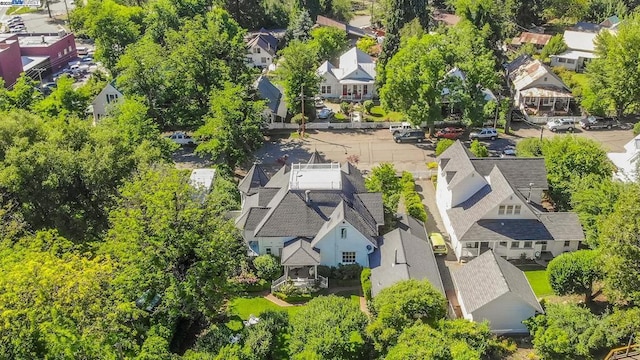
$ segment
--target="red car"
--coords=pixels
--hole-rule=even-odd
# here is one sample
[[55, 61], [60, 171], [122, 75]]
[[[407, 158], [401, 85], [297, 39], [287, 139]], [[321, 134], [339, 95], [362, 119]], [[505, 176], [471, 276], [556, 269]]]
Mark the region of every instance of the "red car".
[[454, 140], [460, 138], [464, 132], [464, 129], [460, 128], [457, 128], [447, 127], [436, 132], [435, 136], [438, 138], [445, 138]]

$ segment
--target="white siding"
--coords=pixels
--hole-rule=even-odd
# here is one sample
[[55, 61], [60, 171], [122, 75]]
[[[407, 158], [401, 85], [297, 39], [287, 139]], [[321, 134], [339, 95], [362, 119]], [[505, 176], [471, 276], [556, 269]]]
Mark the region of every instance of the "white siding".
[[256, 238], [252, 241], [258, 241], [259, 249], [258, 253], [261, 255], [267, 254], [267, 248], [271, 248], [271, 254], [276, 256], [280, 256], [283, 247], [285, 242], [294, 239], [291, 237], [265, 237], [261, 238]]
[[[113, 104], [122, 100], [124, 95], [109, 83], [103, 89], [95, 98], [92, 103], [93, 110], [94, 124], [98, 122], [101, 118], [107, 115], [109, 111]], [[109, 98], [116, 99], [109, 102]]]
[[[249, 61], [250, 65], [258, 67], [266, 68], [273, 63], [273, 56], [263, 49], [256, 45], [249, 49], [249, 53], [247, 54], [247, 58]], [[260, 48], [260, 53], [254, 53], [254, 49]], [[262, 63], [262, 58], [265, 58], [266, 62]]]
[[463, 202], [468, 199], [480, 190], [484, 186], [487, 184], [486, 180], [479, 174], [475, 171], [462, 181], [458, 183], [455, 187], [451, 189], [452, 194], [451, 205], [455, 206]]
[[463, 307], [463, 315], [467, 318], [476, 322], [481, 322], [485, 320], [489, 321], [492, 332], [500, 334], [511, 333], [530, 333], [522, 321], [534, 316], [536, 312], [534, 308], [529, 304], [516, 295], [511, 293], [507, 293], [469, 314], [468, 315]]
[[[342, 252], [356, 252], [356, 262], [364, 267], [369, 267], [367, 245], [372, 245], [361, 233], [348, 223], [343, 221], [342, 223], [338, 224], [332, 229], [317, 243], [316, 248], [320, 249], [321, 261], [321, 265], [330, 266], [338, 266], [342, 261]], [[346, 229], [346, 238], [341, 238], [342, 228]]]

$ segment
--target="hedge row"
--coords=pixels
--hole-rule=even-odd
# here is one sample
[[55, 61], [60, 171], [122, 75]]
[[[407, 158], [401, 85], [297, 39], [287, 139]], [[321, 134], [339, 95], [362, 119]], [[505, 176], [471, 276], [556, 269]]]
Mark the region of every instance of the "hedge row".
[[424, 222], [427, 218], [427, 214], [421, 200], [419, 195], [415, 189], [415, 182], [412, 174], [406, 171], [402, 173], [402, 177], [400, 181], [402, 190], [401, 189], [401, 193], [407, 213], [411, 216]]
[[372, 296], [372, 284], [370, 279], [371, 275], [371, 269], [369, 268], [363, 268], [361, 274], [361, 279], [360, 277], [363, 292], [364, 296], [367, 301], [370, 301]]

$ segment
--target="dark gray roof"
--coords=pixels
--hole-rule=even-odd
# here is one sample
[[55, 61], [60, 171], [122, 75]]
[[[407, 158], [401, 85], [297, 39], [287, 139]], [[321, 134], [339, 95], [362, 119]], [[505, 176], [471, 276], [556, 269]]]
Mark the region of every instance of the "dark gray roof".
[[452, 271], [452, 276], [459, 296], [464, 304], [466, 311], [471, 313], [507, 293], [512, 293], [540, 313], [544, 312], [536, 298], [523, 272], [506, 260], [496, 255], [491, 251], [487, 251], [464, 266]]
[[278, 39], [271, 34], [267, 32], [261, 32], [257, 34], [250, 41], [249, 39], [248, 46], [250, 47], [256, 45], [260, 47], [266, 51], [271, 55], [275, 55], [278, 48]]
[[488, 176], [496, 165], [508, 180], [512, 185], [519, 189], [523, 189], [528, 188], [530, 183], [533, 183], [532, 188], [543, 189], [548, 189], [546, 167], [545, 168], [544, 158], [472, 158], [471, 162], [477, 172], [483, 176]]
[[246, 230], [253, 231], [260, 222], [264, 217], [269, 210], [268, 208], [259, 208], [251, 208], [247, 213], [246, 221], [243, 228]]
[[257, 191], [258, 199], [258, 206], [263, 207], [268, 205], [278, 192], [281, 189], [275, 188], [270, 188], [264, 187], [266, 188], [260, 188], [255, 191]]
[[525, 64], [532, 60], [531, 56], [527, 54], [524, 54], [517, 57], [517, 58], [510, 62], [505, 65], [505, 69], [507, 70], [508, 74], [510, 74], [514, 72], [519, 68]]
[[254, 164], [251, 168], [247, 174], [240, 182], [238, 186], [238, 189], [245, 194], [249, 195], [254, 194], [257, 189], [262, 186], [266, 185], [269, 179], [259, 164]]
[[369, 212], [377, 224], [384, 224], [384, 208], [381, 193], [359, 193], [355, 195]]
[[602, 28], [602, 26], [598, 24], [586, 22], [578, 22], [572, 27], [568, 29], [574, 31], [591, 32], [596, 33], [600, 31]]
[[376, 295], [383, 289], [400, 281], [410, 279], [427, 280], [443, 294], [445, 293], [435, 256], [430, 243], [427, 239], [427, 234], [423, 224], [417, 220], [406, 216], [399, 224], [398, 228], [384, 235], [379, 246], [379, 251], [376, 251], [369, 256], [369, 260], [371, 269], [372, 295]]
[[312, 247], [308, 239], [299, 238], [287, 243], [282, 250], [281, 259], [281, 265], [320, 265], [320, 255], [318, 251]]
[[288, 186], [289, 179], [290, 173], [290, 165], [284, 164], [271, 178], [265, 187], [270, 188], [280, 188]]
[[308, 164], [314, 164], [325, 163], [325, 161], [324, 159], [317, 150], [314, 150], [308, 162]]
[[584, 235], [582, 227], [577, 214], [569, 212], [552, 212], [548, 213], [542, 213], [537, 216], [553, 237], [554, 240], [564, 241], [569, 240], [584, 240]]
[[268, 108], [274, 113], [277, 113], [278, 108], [283, 97], [282, 93], [268, 78], [264, 76], [260, 76], [254, 85], [260, 98], [266, 100]]

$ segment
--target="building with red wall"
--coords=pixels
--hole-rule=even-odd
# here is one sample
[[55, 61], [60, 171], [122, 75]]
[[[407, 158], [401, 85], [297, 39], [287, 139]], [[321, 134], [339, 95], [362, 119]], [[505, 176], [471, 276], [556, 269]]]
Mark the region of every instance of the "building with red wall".
[[[56, 72], [66, 67], [71, 60], [77, 58], [75, 39], [74, 35], [65, 33], [57, 34], [22, 34], [0, 35], [0, 76], [4, 79], [6, 87], [11, 87], [15, 82], [21, 72], [24, 72], [32, 78], [37, 79], [44, 75]], [[14, 75], [17, 71], [18, 76]], [[16, 50], [18, 53], [16, 58]]]
[[20, 49], [17, 34], [6, 35], [0, 34], [0, 76], [4, 81], [6, 87], [10, 87], [15, 83], [23, 69], [22, 65]]

